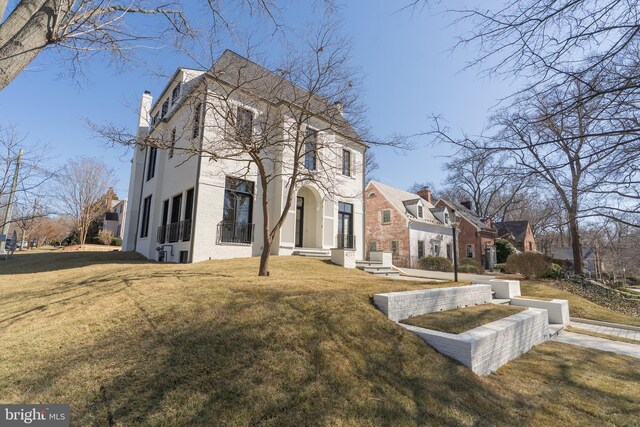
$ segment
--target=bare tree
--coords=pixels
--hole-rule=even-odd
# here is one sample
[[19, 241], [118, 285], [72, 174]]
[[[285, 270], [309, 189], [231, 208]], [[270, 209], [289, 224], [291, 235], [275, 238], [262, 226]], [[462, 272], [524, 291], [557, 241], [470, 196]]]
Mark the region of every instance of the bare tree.
[[524, 192], [531, 184], [527, 178], [511, 168], [505, 167], [504, 154], [481, 150], [465, 148], [460, 150], [443, 168], [449, 173], [446, 179], [447, 185], [443, 191], [450, 196], [454, 196], [455, 201], [468, 200], [472, 202], [472, 209], [480, 217], [502, 221], [508, 216], [509, 212], [522, 203]]
[[106, 196], [107, 192], [114, 182], [113, 170], [99, 160], [90, 158], [78, 158], [69, 161], [63, 170], [57, 178], [58, 189], [56, 192], [61, 211], [68, 215], [73, 220], [78, 232], [79, 241], [81, 245], [85, 244], [88, 230], [92, 222], [104, 214], [106, 207]]
[[[126, 132], [109, 127], [96, 127], [97, 131], [109, 140], [131, 145], [150, 146], [203, 157], [233, 170], [233, 176], [255, 176], [258, 182], [257, 191], [261, 205], [263, 247], [258, 275], [269, 275], [269, 261], [273, 243], [288, 215], [297, 191], [305, 184], [313, 183], [329, 199], [361, 197], [361, 188], [356, 194], [347, 194], [341, 184], [343, 174], [363, 173], [364, 162], [345, 161], [342, 149], [351, 145], [359, 151], [364, 150], [363, 143], [380, 143], [369, 138], [359, 97], [359, 72], [350, 65], [350, 43], [340, 35], [340, 27], [333, 21], [327, 20], [308, 36], [301, 51], [290, 50], [284, 60], [271, 72], [238, 55], [228, 53], [220, 58], [202, 80], [202, 88], [192, 90], [189, 101], [193, 112], [205, 111], [202, 127], [202, 139], [185, 146], [172, 143], [182, 137], [179, 133], [174, 139], [172, 131], [152, 132], [143, 142]], [[272, 186], [283, 186], [283, 199], [274, 200], [269, 191]], [[199, 134], [196, 128], [189, 127], [178, 131]]]
[[[43, 185], [52, 177], [51, 173], [44, 168], [44, 155], [46, 149], [33, 144], [27, 143], [25, 135], [21, 135], [16, 126], [8, 125], [0, 128], [0, 228], [5, 226], [4, 219], [5, 213], [8, 209], [9, 195], [14, 178], [19, 151], [23, 148], [24, 152], [18, 175], [16, 192], [14, 202], [31, 200], [40, 197], [44, 189]], [[11, 218], [7, 222], [12, 223], [21, 219], [19, 213], [14, 211]]]
[[[554, 97], [562, 93], [563, 102], [544, 114], [564, 116], [569, 110], [580, 110], [583, 104], [597, 105], [598, 113], [592, 117], [599, 125], [582, 129], [582, 137], [599, 140], [608, 145], [604, 148], [613, 159], [596, 167], [602, 180], [601, 186], [581, 190], [594, 196], [589, 200], [592, 215], [618, 220], [632, 216], [627, 225], [640, 225], [637, 219], [640, 214], [640, 123], [637, 105], [640, 100], [640, 2], [612, 0], [509, 0], [500, 6], [468, 8], [450, 11], [457, 19], [471, 24], [469, 33], [461, 34], [457, 46], [470, 48], [479, 54], [470, 62], [469, 67], [479, 66], [490, 75], [520, 79], [525, 85], [510, 98], [516, 111], [522, 102], [535, 104], [540, 96]], [[414, 8], [424, 5], [429, 0], [417, 0], [408, 3]], [[581, 90], [575, 91], [577, 81]]]
[[[47, 215], [45, 208], [37, 198], [31, 203], [26, 203], [20, 204], [19, 202], [14, 226], [20, 230], [20, 236], [22, 243], [19, 248], [20, 251], [25, 243], [26, 242], [30, 242], [31, 235], [37, 233], [38, 229], [43, 225], [43, 220]], [[27, 248], [30, 248], [29, 243], [27, 243]]]

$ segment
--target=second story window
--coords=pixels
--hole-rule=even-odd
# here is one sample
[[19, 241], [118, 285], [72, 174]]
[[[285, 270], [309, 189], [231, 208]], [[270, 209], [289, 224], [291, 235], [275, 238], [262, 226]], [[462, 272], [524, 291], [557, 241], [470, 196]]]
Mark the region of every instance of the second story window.
[[171, 159], [173, 157], [174, 153], [174, 149], [176, 141], [176, 128], [174, 128], [171, 133], [170, 148], [168, 157]]
[[383, 224], [387, 224], [391, 222], [391, 211], [390, 209], [386, 209], [382, 211], [382, 222]]
[[155, 176], [155, 172], [157, 156], [157, 148], [155, 147], [150, 147], [149, 150], [149, 157], [147, 173], [147, 181], [151, 179]]
[[347, 150], [348, 149], [343, 149], [342, 160], [342, 175], [347, 176], [351, 176], [351, 151]]
[[250, 141], [252, 135], [253, 125], [253, 114], [251, 111], [244, 108], [238, 107], [237, 112], [237, 123], [236, 121], [237, 129], [237, 135], [241, 142], [246, 143]]
[[418, 218], [423, 218], [423, 207], [419, 205], [417, 207]]
[[176, 86], [174, 88], [172, 92], [171, 100], [171, 104], [174, 105], [177, 101], [180, 94], [181, 87], [181, 83], [179, 81]]
[[200, 134], [200, 125], [201, 117], [202, 103], [199, 103], [195, 106], [194, 113], [192, 136], [193, 139], [197, 138]]
[[315, 130], [307, 129], [306, 134], [304, 148], [304, 166], [309, 170], [317, 170], [317, 133]]

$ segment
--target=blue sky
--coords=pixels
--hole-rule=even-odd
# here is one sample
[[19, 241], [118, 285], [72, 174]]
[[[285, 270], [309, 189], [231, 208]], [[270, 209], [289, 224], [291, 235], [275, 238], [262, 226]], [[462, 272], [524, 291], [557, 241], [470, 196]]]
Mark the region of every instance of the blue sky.
[[[355, 0], [347, 2], [340, 8], [346, 33], [354, 41], [353, 63], [364, 70], [364, 89], [363, 100], [369, 109], [368, 116], [374, 135], [383, 136], [395, 133], [412, 134], [430, 128], [429, 115], [442, 115], [454, 130], [463, 129], [472, 135], [481, 132], [491, 108], [502, 98], [514, 90], [507, 82], [478, 77], [476, 71], [461, 71], [469, 58], [466, 51], [449, 52], [457, 36], [466, 30], [463, 25], [450, 26], [451, 17], [434, 14], [427, 10], [417, 13], [397, 12], [399, 3], [382, 0]], [[27, 136], [27, 141], [48, 145], [50, 168], [60, 168], [70, 156], [85, 155], [101, 158], [116, 171], [117, 181], [114, 186], [120, 197], [126, 197], [128, 187], [130, 154], [121, 147], [108, 147], [85, 126], [85, 118], [97, 123], [109, 122], [135, 129], [138, 98], [145, 89], [158, 95], [166, 82], [151, 75], [158, 71], [170, 74], [179, 66], [192, 66], [188, 60], [165, 49], [160, 49], [144, 56], [148, 65], [136, 65], [120, 69], [99, 55], [85, 63], [82, 76], [71, 79], [69, 66], [54, 49], [39, 56], [22, 74], [0, 93], [0, 124], [12, 123]], [[452, 149], [443, 146], [433, 147], [427, 137], [417, 142], [417, 149], [405, 154], [397, 153], [390, 149], [375, 149], [380, 169], [373, 174], [378, 180], [405, 189], [415, 182], [432, 182], [436, 185], [442, 184], [446, 175], [441, 166]], [[309, 8], [292, 7], [283, 12], [283, 17], [294, 25], [315, 19]], [[242, 52], [242, 47], [230, 41], [220, 45], [221, 50], [226, 47]], [[279, 46], [276, 42], [266, 49], [276, 52]], [[252, 26], [252, 22], [245, 18], [240, 24]]]

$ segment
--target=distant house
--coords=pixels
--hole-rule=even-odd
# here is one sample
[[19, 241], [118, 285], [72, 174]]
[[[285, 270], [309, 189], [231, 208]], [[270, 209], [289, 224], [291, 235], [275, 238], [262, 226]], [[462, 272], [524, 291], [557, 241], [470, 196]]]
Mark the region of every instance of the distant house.
[[458, 228], [458, 235], [457, 233], [459, 259], [474, 259], [486, 269], [490, 269], [496, 262], [496, 257], [495, 240], [497, 233], [495, 229], [490, 225], [489, 221], [486, 222], [474, 212], [470, 201], [464, 201], [460, 203], [456, 203], [443, 199], [439, 199], [434, 206], [438, 207], [444, 207], [451, 211], [455, 210], [456, 215], [460, 222]]
[[452, 259], [452, 232], [448, 209], [444, 207], [435, 207], [432, 203], [431, 194], [427, 188], [416, 194], [392, 187], [377, 181], [370, 181], [366, 187], [365, 194], [366, 229], [365, 240], [367, 245], [366, 252], [367, 258], [370, 251], [392, 251], [394, 265], [402, 267], [415, 267], [419, 258], [426, 256], [440, 256]]
[[517, 249], [522, 252], [527, 252], [536, 251], [536, 242], [530, 226], [529, 221], [522, 220], [524, 221], [512, 221], [498, 222], [494, 223], [497, 230], [497, 237], [510, 241], [515, 247]]
[[[599, 271], [602, 271], [602, 261], [598, 259], [595, 248], [591, 247], [582, 247], [582, 254], [583, 270], [591, 274], [595, 274]], [[547, 254], [551, 259], [566, 261], [571, 268], [573, 268], [573, 249], [570, 247], [552, 247]]]
[[110, 200], [109, 202], [110, 208], [105, 213], [103, 221], [103, 229], [110, 231], [114, 237], [123, 238], [127, 211], [127, 199], [122, 200]]

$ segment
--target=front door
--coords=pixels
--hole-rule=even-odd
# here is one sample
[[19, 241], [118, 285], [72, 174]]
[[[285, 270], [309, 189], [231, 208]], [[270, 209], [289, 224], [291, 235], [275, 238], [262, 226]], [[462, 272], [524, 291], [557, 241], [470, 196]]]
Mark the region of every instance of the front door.
[[296, 208], [295, 241], [295, 247], [303, 247], [303, 239], [304, 217], [304, 197], [297, 197]]

